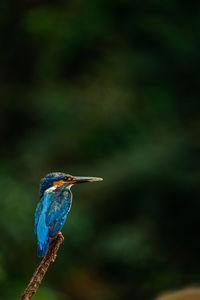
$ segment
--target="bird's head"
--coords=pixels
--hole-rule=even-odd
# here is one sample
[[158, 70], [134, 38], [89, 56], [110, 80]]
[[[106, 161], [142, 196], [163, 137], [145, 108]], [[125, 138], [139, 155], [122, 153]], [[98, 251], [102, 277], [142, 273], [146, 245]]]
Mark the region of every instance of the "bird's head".
[[68, 188], [70, 189], [72, 185], [79, 183], [94, 182], [98, 181], [102, 181], [104, 179], [97, 177], [91, 177], [73, 176], [69, 174], [58, 172], [54, 172], [49, 174], [41, 180], [40, 191], [40, 197], [42, 197], [44, 193], [47, 189], [52, 188], [55, 186], [55, 188], [60, 187], [64, 185]]

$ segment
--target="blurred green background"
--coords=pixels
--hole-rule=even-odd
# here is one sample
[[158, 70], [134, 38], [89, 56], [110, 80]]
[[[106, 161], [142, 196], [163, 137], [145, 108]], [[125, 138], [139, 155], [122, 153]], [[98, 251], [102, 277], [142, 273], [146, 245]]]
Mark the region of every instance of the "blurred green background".
[[0, 17], [1, 39], [0, 51], [1, 125], [0, 186], [1, 195], [0, 210], [1, 243], [0, 250], [0, 299], [10, 300], [19, 298], [39, 261], [36, 250], [37, 244], [34, 232], [34, 212], [39, 196], [40, 179], [52, 171], [62, 171], [75, 175], [100, 176], [104, 178], [103, 183], [82, 185], [73, 188], [73, 206], [63, 230], [65, 240], [60, 249], [55, 264], [51, 266], [34, 300], [120, 300], [124, 299], [145, 300], [154, 299], [160, 292], [200, 283], [200, 240], [199, 236], [200, 218], [199, 184], [200, 172], [199, 150], [200, 118], [198, 92], [199, 87], [200, 5], [193, 2], [166, 0], [135, 1], [127, 0], [48, 1], [36, 0], [4, 1], [0, 3]]

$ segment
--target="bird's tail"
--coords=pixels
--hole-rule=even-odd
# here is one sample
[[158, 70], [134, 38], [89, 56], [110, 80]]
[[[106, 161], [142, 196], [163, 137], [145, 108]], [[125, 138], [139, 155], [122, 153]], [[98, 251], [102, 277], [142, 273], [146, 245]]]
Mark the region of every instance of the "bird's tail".
[[48, 249], [49, 245], [49, 239], [43, 243], [38, 242], [38, 256], [44, 256], [46, 253]]

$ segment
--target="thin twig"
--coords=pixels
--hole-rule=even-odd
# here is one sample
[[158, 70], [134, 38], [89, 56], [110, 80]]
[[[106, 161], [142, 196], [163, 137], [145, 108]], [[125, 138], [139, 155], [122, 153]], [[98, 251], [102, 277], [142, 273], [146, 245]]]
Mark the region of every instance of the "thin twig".
[[46, 254], [42, 260], [40, 264], [37, 268], [32, 277], [24, 293], [21, 297], [21, 300], [30, 300], [35, 293], [41, 282], [50, 265], [55, 261], [56, 255], [57, 252], [60, 246], [64, 239], [63, 235], [60, 232], [55, 238], [54, 237], [50, 243], [48, 250]]

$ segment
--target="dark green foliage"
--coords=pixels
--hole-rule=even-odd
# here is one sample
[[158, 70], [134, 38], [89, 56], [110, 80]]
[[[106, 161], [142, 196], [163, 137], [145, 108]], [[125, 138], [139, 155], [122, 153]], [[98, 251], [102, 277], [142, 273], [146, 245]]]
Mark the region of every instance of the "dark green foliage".
[[62, 171], [76, 175], [100, 176], [104, 178], [104, 183], [76, 186], [73, 190], [74, 198], [71, 212], [63, 229], [64, 241], [55, 264], [50, 268], [42, 285], [34, 299], [62, 300], [66, 299], [81, 300], [103, 299], [108, 300], [132, 299], [137, 300], [150, 300], [161, 291], [200, 282], [199, 264], [200, 242], [199, 236], [200, 220], [199, 182], [200, 175], [199, 150], [200, 146], [199, 137], [200, 132], [198, 91], [199, 87], [199, 5], [182, 1], [161, 0], [141, 1], [120, 0], [114, 1], [97, 0], [79, 1], [24, 1], [17, 2], [5, 1], [0, 2], [1, 54], [0, 82], [1, 90], [1, 169], [0, 178], [1, 192], [0, 217], [1, 239], [0, 266], [0, 298], [7, 300], [18, 299], [39, 260], [36, 256], [37, 241], [34, 232], [34, 212], [39, 196], [39, 179], [52, 171]]

